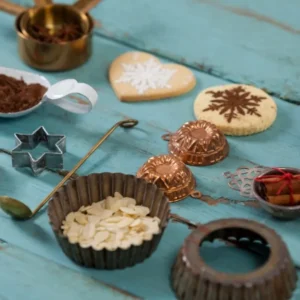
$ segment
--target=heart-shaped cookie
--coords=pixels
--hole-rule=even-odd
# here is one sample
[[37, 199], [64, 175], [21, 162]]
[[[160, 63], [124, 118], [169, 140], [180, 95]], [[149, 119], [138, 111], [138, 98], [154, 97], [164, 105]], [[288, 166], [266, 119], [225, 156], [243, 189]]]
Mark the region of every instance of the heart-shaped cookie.
[[129, 52], [120, 56], [113, 61], [109, 70], [109, 80], [116, 94], [121, 101], [137, 101], [156, 100], [166, 98], [174, 97], [188, 92], [194, 88], [196, 84], [196, 80], [192, 72], [186, 67], [176, 64], [161, 64], [159, 60], [154, 56], [143, 52]]

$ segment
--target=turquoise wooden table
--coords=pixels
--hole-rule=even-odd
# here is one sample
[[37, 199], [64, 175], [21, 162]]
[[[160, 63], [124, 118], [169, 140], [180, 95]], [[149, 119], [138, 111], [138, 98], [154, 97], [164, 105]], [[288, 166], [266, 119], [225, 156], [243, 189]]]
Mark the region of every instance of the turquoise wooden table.
[[[98, 22], [94, 37], [94, 53], [89, 62], [80, 68], [69, 72], [43, 74], [53, 83], [64, 78], [74, 78], [92, 85], [99, 94], [99, 102], [93, 112], [85, 116], [78, 116], [67, 113], [50, 105], [45, 105], [34, 113], [19, 119], [0, 119], [0, 148], [12, 149], [14, 145], [14, 132], [29, 133], [42, 125], [50, 132], [67, 135], [67, 152], [65, 156], [65, 168], [69, 170], [114, 123], [126, 117], [137, 118], [140, 122], [138, 127], [129, 131], [117, 130], [77, 173], [84, 174], [108, 171], [134, 174], [137, 170], [150, 156], [167, 153], [166, 143], [160, 138], [163, 133], [177, 130], [183, 123], [194, 119], [193, 102], [199, 91], [210, 86], [232, 82], [249, 83], [265, 89], [274, 96], [278, 107], [278, 116], [274, 125], [266, 132], [247, 137], [229, 137], [230, 156], [222, 162], [208, 167], [192, 167], [199, 188], [211, 204], [190, 198], [170, 206], [173, 212], [193, 222], [206, 222], [222, 218], [238, 217], [258, 221], [276, 230], [287, 244], [294, 261], [300, 266], [300, 245], [299, 232], [300, 220], [282, 222], [275, 220], [257, 206], [252, 206], [236, 192], [228, 188], [223, 172], [232, 171], [241, 166], [255, 165], [300, 167], [300, 106], [283, 100], [300, 101], [299, 69], [300, 24], [298, 15], [300, 4], [297, 0], [284, 1], [258, 0], [254, 1], [214, 0], [164, 0], [158, 1], [142, 0], [105, 0], [91, 13]], [[124, 270], [104, 271], [86, 269], [73, 264], [61, 251], [50, 228], [46, 211], [33, 220], [17, 223], [0, 211], [0, 300], [27, 299], [31, 300], [70, 299], [132, 299], [136, 298], [169, 300], [175, 298], [169, 283], [170, 268], [181, 244], [190, 231], [185, 225], [171, 222], [156, 252], [142, 264]], [[144, 103], [121, 103], [116, 97], [107, 79], [107, 69], [113, 59], [122, 53], [137, 49], [156, 54], [162, 61], [182, 63], [191, 68], [197, 79], [197, 87], [191, 92], [175, 99]], [[46, 172], [37, 178], [26, 171], [17, 171], [11, 167], [11, 158], [5, 154], [0, 154], [0, 194], [6, 194], [24, 201], [33, 209], [62, 178], [57, 174]], [[213, 245], [204, 247], [202, 252], [207, 262], [220, 270], [231, 272], [251, 271], [261, 263], [258, 258], [240, 250]], [[1, 13], [0, 24], [0, 65], [30, 71], [19, 59], [13, 26], [14, 17]], [[300, 282], [292, 299], [300, 299]], [[28, 0], [22, 4], [32, 4]]]

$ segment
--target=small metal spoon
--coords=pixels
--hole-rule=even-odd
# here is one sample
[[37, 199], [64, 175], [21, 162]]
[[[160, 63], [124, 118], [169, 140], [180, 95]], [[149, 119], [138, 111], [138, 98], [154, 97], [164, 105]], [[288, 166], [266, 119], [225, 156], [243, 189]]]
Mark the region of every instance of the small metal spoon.
[[110, 129], [106, 133], [90, 150], [75, 166], [62, 180], [53, 190], [37, 207], [33, 212], [31, 209], [21, 201], [11, 198], [7, 196], [0, 196], [0, 208], [6, 213], [16, 219], [26, 220], [31, 218], [38, 213], [38, 212], [53, 196], [65, 183], [94, 152], [113, 132], [116, 128], [120, 127], [127, 128], [131, 128], [138, 124], [138, 121], [133, 119], [129, 119], [127, 120], [121, 121], [117, 123]]

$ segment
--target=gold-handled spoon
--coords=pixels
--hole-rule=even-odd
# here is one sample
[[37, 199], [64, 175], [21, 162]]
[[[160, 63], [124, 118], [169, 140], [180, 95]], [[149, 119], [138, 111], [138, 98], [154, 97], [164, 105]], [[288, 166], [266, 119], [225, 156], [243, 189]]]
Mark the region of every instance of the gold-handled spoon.
[[62, 180], [53, 190], [37, 207], [33, 212], [31, 209], [21, 201], [11, 198], [7, 196], [0, 196], [0, 206], [3, 211], [14, 218], [22, 220], [26, 220], [31, 218], [37, 214], [38, 212], [53, 196], [79, 168], [95, 151], [119, 126], [125, 128], [131, 128], [138, 124], [138, 121], [134, 119], [130, 119], [122, 121], [117, 123], [110, 129], [104, 135], [90, 150], [75, 166]]

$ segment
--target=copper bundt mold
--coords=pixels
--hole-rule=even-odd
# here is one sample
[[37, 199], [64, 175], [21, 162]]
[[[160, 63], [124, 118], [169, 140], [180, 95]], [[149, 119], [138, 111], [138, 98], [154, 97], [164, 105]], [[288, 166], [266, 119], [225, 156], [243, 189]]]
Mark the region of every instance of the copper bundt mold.
[[[275, 231], [259, 223], [253, 221], [242, 219], [224, 219], [211, 222], [207, 224], [200, 226], [191, 233], [186, 239], [181, 249], [173, 266], [171, 275], [172, 285], [178, 299], [185, 300], [240, 300], [244, 299], [251, 300], [289, 300], [296, 286], [297, 278], [297, 274], [289, 253], [287, 247]], [[218, 272], [205, 263], [203, 259], [199, 254], [199, 248], [204, 241], [213, 241], [214, 239], [233, 240], [240, 242], [245, 238], [254, 245], [258, 242], [262, 246], [266, 245], [269, 252], [267, 261], [259, 268], [250, 273], [238, 274], [233, 274]]]
[[185, 163], [189, 165], [200, 166], [205, 166], [214, 164], [224, 159], [229, 154], [229, 146], [225, 136], [216, 126], [209, 122], [201, 120], [184, 123], [176, 132], [163, 135], [162, 138], [168, 142], [169, 153], [178, 157]]
[[152, 157], [138, 170], [137, 175], [138, 178], [143, 178], [148, 182], [156, 184], [165, 194], [168, 198], [170, 202], [176, 202], [184, 199], [189, 196], [196, 198], [201, 198], [201, 193], [195, 190], [196, 186], [196, 182], [192, 173], [180, 159], [175, 156], [171, 155], [160, 155]]

